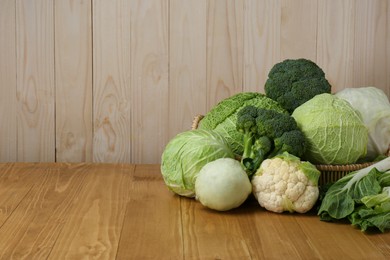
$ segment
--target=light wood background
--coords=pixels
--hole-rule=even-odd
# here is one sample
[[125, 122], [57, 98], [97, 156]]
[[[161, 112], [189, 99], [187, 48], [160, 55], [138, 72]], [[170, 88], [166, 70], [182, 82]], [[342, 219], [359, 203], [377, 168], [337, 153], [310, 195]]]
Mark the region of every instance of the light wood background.
[[137, 0], [0, 0], [0, 161], [26, 161], [158, 163], [165, 145], [175, 134], [189, 129], [194, 115], [205, 113], [220, 100], [241, 91], [262, 91], [269, 70], [275, 63], [287, 58], [310, 58], [322, 67], [335, 92], [346, 87], [375, 86], [384, 90], [390, 97], [390, 1], [384, 0]]

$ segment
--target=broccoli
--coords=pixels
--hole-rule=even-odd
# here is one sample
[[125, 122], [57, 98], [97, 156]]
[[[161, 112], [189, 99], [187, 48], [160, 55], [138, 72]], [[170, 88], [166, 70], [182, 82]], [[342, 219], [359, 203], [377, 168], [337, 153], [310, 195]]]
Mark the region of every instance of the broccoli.
[[287, 152], [300, 158], [304, 153], [306, 144], [304, 135], [298, 127], [293, 117], [288, 114], [279, 112], [278, 111], [255, 107], [248, 104], [237, 113], [237, 122], [236, 124], [237, 130], [243, 134], [243, 141], [244, 151], [241, 158], [241, 162], [248, 175], [251, 176], [260, 166], [263, 160]]
[[276, 101], [291, 114], [297, 107], [314, 97], [316, 95], [324, 93], [331, 93], [331, 86], [325, 77], [324, 71], [316, 64], [312, 61], [305, 59], [288, 59], [274, 65], [270, 71], [264, 88], [266, 96]]

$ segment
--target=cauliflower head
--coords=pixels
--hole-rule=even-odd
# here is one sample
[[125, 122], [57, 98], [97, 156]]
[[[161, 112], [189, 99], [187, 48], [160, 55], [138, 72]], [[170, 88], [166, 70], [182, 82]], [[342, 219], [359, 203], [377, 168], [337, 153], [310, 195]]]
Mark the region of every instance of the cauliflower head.
[[302, 161], [297, 157], [286, 152], [273, 158], [264, 160], [259, 168], [251, 180], [253, 193], [261, 206], [270, 211], [280, 213], [285, 211], [303, 213], [309, 211], [315, 204], [318, 198], [319, 194], [318, 180], [321, 172], [311, 163]]

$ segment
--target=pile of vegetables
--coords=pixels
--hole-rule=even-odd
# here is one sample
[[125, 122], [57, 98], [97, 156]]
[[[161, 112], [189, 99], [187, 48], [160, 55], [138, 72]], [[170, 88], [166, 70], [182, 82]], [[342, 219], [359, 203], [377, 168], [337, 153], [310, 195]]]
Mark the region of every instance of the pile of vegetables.
[[[311, 210], [317, 210], [321, 220], [328, 221], [347, 220], [363, 231], [373, 228], [383, 232], [390, 228], [390, 158], [385, 155], [390, 143], [390, 104], [388, 98], [384, 92], [374, 87], [347, 88], [336, 93], [331, 93], [331, 86], [327, 80], [323, 71], [316, 63], [306, 59], [289, 59], [278, 63], [270, 70], [265, 86], [265, 93], [244, 92], [233, 95], [219, 102], [208, 112], [200, 122], [198, 128], [180, 133], [170, 140], [162, 153], [161, 172], [165, 183], [169, 190], [179, 195], [194, 198], [207, 208], [219, 211], [230, 210], [241, 206], [252, 194], [262, 208], [276, 213], [289, 212], [305, 213]], [[320, 187], [319, 180], [321, 173], [317, 168], [317, 164], [338, 165], [366, 162], [379, 161], [367, 168], [352, 172], [336, 181]]]

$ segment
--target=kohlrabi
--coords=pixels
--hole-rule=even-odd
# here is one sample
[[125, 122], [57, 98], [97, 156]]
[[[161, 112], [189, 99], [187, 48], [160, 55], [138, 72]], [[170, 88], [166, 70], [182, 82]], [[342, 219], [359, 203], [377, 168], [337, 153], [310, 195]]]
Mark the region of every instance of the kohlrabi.
[[195, 185], [196, 199], [201, 202], [201, 204], [211, 209], [222, 211], [229, 210], [240, 206], [248, 197], [251, 194], [252, 188], [249, 178], [242, 167], [240, 162], [234, 159], [228, 158], [223, 158], [210, 162], [203, 167], [196, 178]]

